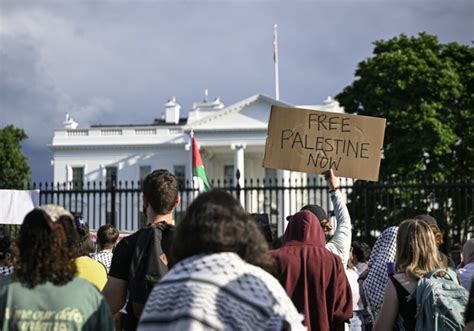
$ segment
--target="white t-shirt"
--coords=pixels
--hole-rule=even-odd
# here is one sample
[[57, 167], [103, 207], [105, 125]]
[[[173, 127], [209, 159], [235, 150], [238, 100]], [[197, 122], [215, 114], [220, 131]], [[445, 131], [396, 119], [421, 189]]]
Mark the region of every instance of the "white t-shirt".
[[353, 304], [353, 311], [359, 311], [364, 309], [363, 303], [360, 294], [358, 280], [359, 275], [355, 269], [348, 269], [350, 268], [346, 269], [346, 275], [348, 280], [351, 287]]

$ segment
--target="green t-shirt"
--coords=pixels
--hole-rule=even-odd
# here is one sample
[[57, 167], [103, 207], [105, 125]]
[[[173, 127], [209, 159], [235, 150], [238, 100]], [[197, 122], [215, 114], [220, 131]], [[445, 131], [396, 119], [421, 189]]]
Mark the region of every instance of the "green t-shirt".
[[12, 280], [11, 276], [0, 279], [0, 325], [2, 331], [19, 330], [57, 331], [70, 330], [114, 330], [113, 319], [109, 308], [103, 297], [97, 289], [87, 281], [76, 277], [65, 285], [57, 286], [49, 282], [39, 285], [32, 289], [27, 288], [20, 283]]

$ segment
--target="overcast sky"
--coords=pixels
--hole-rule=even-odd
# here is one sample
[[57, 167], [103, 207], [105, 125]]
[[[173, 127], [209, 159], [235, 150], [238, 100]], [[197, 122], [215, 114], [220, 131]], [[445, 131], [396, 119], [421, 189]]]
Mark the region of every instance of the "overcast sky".
[[149, 123], [160, 116], [165, 102], [175, 95], [184, 110], [188, 110], [194, 101], [202, 101], [206, 87], [210, 98], [219, 97], [227, 106], [259, 92], [274, 97], [274, 70], [272, 56], [273, 24], [278, 23], [280, 66], [280, 99], [292, 104], [320, 104], [328, 96], [334, 96], [354, 80], [354, 72], [358, 63], [371, 55], [374, 40], [387, 39], [402, 33], [414, 35], [424, 31], [438, 36], [441, 42], [455, 41], [469, 45], [474, 38], [474, 1], [427, 1], [171, 1], [40, 1], [0, 0], [0, 128], [10, 123], [24, 129], [30, 137], [22, 147], [29, 159], [35, 181], [52, 180], [51, 153], [47, 145], [51, 143], [53, 130], [61, 127], [66, 111], [84, 128], [92, 124], [112, 124]]

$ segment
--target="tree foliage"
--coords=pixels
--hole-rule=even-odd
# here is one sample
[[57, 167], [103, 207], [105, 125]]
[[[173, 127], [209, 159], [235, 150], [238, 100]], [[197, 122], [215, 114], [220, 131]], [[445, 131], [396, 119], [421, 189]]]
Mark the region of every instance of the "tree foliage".
[[420, 176], [436, 179], [443, 179], [455, 174], [466, 174], [474, 170], [474, 48], [456, 43], [441, 44], [435, 36], [423, 33], [416, 37], [399, 36], [386, 41], [376, 41], [372, 57], [359, 63], [356, 73], [357, 79], [340, 93], [336, 98], [348, 113], [387, 118], [384, 147], [384, 158], [381, 165], [381, 175]]
[[30, 179], [30, 169], [27, 158], [21, 153], [21, 142], [27, 138], [26, 133], [21, 129], [17, 128], [12, 125], [9, 125], [3, 128], [0, 128], [0, 189], [17, 189], [22, 188], [25, 182]]
[[[463, 230], [473, 223], [473, 204], [465, 205], [473, 198], [467, 189], [465, 199], [458, 199], [432, 186], [420, 191], [410, 189], [412, 181], [438, 183], [443, 182], [449, 185], [464, 185], [473, 181], [474, 163], [474, 48], [456, 43], [441, 44], [435, 36], [422, 33], [415, 37], [401, 36], [374, 42], [373, 56], [359, 63], [355, 73], [356, 80], [335, 97], [348, 113], [387, 118], [380, 178], [391, 178], [380, 183], [386, 187], [391, 179], [406, 185], [406, 189], [384, 189], [384, 195], [389, 197], [382, 201], [370, 192], [377, 191], [377, 184], [358, 181], [349, 197], [349, 209], [361, 204], [367, 205], [370, 212], [354, 222], [368, 237], [367, 222], [379, 225], [379, 230], [387, 225], [401, 222], [400, 215], [425, 213], [429, 212], [438, 216], [438, 220], [446, 228], [454, 231], [454, 239], [459, 240], [466, 236]], [[461, 217], [461, 211], [468, 211], [468, 218]], [[454, 204], [453, 201], [461, 201], [462, 205]]]

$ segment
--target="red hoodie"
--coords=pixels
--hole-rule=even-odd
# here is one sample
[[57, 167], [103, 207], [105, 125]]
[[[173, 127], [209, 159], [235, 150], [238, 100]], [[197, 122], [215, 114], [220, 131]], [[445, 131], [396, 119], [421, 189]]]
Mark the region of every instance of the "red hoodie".
[[303, 313], [305, 317], [305, 324], [309, 330], [333, 330], [344, 325], [341, 324], [352, 317], [352, 298], [351, 289], [340, 258], [325, 248], [325, 236], [319, 221], [315, 215], [309, 211], [303, 210], [294, 215], [290, 220], [284, 235], [282, 248], [276, 250], [271, 253], [278, 260], [280, 281], [299, 312]]

